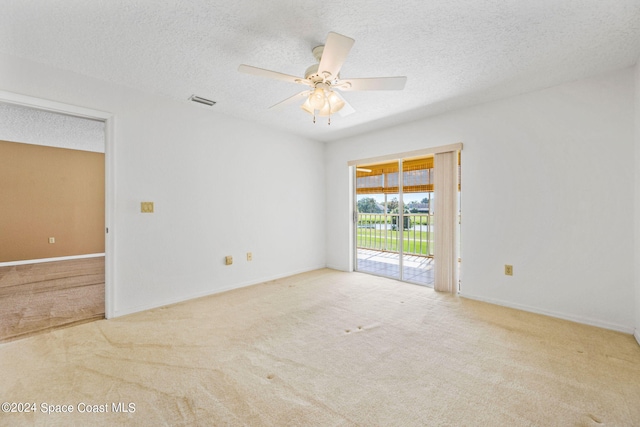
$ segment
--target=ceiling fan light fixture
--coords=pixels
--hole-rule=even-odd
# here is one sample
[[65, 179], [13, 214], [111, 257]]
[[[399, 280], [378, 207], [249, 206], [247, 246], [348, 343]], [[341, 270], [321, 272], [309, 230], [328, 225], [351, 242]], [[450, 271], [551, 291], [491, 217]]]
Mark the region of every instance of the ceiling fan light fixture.
[[301, 109], [308, 113], [313, 115], [314, 114], [314, 110], [310, 103], [308, 96], [305, 100], [305, 102], [301, 105]]
[[319, 108], [318, 115], [322, 117], [326, 117], [331, 115], [331, 105], [328, 103], [330, 102], [326, 102], [320, 110]]
[[[326, 89], [316, 88], [305, 101], [301, 106], [301, 109], [312, 115], [325, 116], [329, 116], [341, 110], [345, 106], [345, 102], [333, 91]], [[321, 96], [316, 95], [316, 91], [322, 91]], [[320, 99], [322, 99], [322, 103], [316, 102]]]
[[345, 101], [338, 96], [335, 92], [331, 91], [330, 92], [327, 98], [328, 102], [331, 106], [331, 112], [332, 114], [337, 112], [341, 110], [345, 105]]
[[330, 116], [336, 113], [341, 110], [341, 109], [344, 105], [343, 101], [341, 105], [337, 104], [335, 105], [328, 102], [323, 106], [323, 107], [320, 111], [319, 109], [318, 115], [323, 117], [328, 116]]
[[310, 95], [308, 99], [311, 106], [316, 110], [320, 110], [324, 107], [327, 102], [323, 88], [316, 87]]
[[343, 80], [340, 75], [341, 68], [355, 41], [352, 38], [329, 31], [324, 45], [316, 46], [312, 51], [314, 57], [318, 62], [308, 67], [305, 72], [304, 79], [299, 77], [243, 64], [239, 65], [238, 70], [243, 73], [299, 84], [306, 85], [307, 89], [280, 102], [269, 108], [274, 108], [297, 103], [300, 99], [304, 99], [301, 109], [313, 116], [314, 124], [317, 115], [328, 116], [330, 125], [330, 115], [342, 111], [340, 116], [345, 116], [355, 111], [351, 105], [334, 90], [343, 91], [388, 90], [403, 90], [406, 82], [406, 76], [388, 77], [355, 78]]

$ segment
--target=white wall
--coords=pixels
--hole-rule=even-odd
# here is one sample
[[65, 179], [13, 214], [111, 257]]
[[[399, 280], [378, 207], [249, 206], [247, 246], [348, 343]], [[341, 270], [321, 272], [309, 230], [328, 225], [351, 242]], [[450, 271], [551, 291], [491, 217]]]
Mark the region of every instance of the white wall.
[[[351, 208], [347, 161], [393, 153], [463, 142], [462, 165], [462, 295], [628, 332], [634, 328], [634, 261], [633, 252], [634, 164], [633, 69], [625, 69], [597, 77], [456, 111], [378, 132], [329, 143], [326, 155], [327, 199], [327, 265], [349, 271], [351, 257], [349, 223]], [[514, 264], [514, 277], [503, 275], [503, 264]]]
[[[8, 56], [0, 55], [0, 90], [7, 91], [113, 113], [115, 117], [114, 126], [115, 188], [110, 189], [115, 197], [114, 219], [109, 225], [115, 245], [114, 314], [119, 315], [325, 266], [324, 205], [325, 186], [322, 144], [286, 134], [215, 112], [215, 108], [224, 109], [224, 104], [210, 110], [191, 104], [153, 95]], [[155, 214], [140, 214], [140, 201], [155, 201]], [[226, 267], [222, 261], [226, 255], [234, 255], [234, 264]], [[247, 251], [253, 252], [253, 262], [245, 261]]]
[[640, 345], [640, 218], [638, 214], [640, 213], [640, 57], [635, 68], [635, 160], [635, 253], [635, 264], [636, 268], [635, 273], [635, 336]]

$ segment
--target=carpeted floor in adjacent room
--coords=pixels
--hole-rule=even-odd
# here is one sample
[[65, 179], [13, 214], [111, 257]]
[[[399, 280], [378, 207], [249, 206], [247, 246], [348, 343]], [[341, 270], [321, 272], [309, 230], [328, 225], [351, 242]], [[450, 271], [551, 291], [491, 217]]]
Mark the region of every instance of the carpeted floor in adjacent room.
[[[102, 320], [0, 344], [0, 398], [1, 402], [34, 403], [35, 413], [0, 413], [0, 425], [57, 425], [286, 426], [629, 426], [640, 425], [640, 348], [632, 336], [438, 293], [431, 289], [368, 275], [324, 269], [111, 320]], [[50, 405], [72, 405], [73, 413], [42, 413]]]

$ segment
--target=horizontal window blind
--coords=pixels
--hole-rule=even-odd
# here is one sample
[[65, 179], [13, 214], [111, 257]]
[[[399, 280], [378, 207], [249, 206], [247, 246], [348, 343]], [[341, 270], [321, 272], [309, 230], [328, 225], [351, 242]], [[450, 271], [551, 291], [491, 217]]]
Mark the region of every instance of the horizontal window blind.
[[[399, 174], [398, 162], [389, 162], [389, 163], [366, 165], [358, 165], [356, 171], [356, 190], [357, 194], [393, 194], [398, 193], [398, 172]], [[403, 191], [406, 193], [428, 192], [433, 191], [433, 156], [416, 159], [411, 159], [403, 162]]]
[[[398, 162], [388, 162], [386, 163], [363, 165], [357, 165], [356, 170], [356, 190], [357, 194], [394, 194], [398, 193]], [[421, 193], [434, 191], [434, 157], [432, 156], [403, 160], [403, 193]], [[458, 190], [460, 190], [461, 172], [460, 166], [461, 162], [461, 153], [459, 150], [457, 154], [458, 174]]]
[[433, 156], [403, 161], [403, 193], [416, 193], [433, 192], [433, 164], [434, 160]]
[[367, 194], [398, 193], [398, 176], [398, 162], [391, 162], [387, 163], [370, 165], [358, 165], [356, 171], [356, 190], [357, 194]]

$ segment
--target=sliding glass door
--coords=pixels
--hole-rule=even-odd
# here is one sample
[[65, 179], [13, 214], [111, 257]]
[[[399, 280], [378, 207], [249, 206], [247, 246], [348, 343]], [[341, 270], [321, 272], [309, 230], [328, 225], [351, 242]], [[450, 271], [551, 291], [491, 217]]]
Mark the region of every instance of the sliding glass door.
[[355, 204], [354, 208], [356, 260], [356, 270], [433, 287], [433, 250], [434, 246], [433, 229], [433, 155], [419, 158], [403, 159], [382, 163], [357, 165], [355, 169]]

